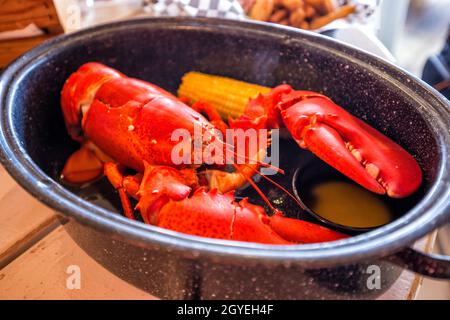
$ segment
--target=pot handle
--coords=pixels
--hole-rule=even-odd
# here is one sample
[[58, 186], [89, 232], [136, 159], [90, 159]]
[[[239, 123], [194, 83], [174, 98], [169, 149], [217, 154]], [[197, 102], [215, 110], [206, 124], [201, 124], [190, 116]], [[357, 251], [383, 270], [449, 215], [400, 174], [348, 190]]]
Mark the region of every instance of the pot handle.
[[450, 256], [441, 255], [433, 254], [428, 254], [417, 251], [411, 248], [407, 248], [389, 257], [388, 260], [399, 266], [400, 266], [419, 274], [425, 276], [438, 279], [450, 279]]

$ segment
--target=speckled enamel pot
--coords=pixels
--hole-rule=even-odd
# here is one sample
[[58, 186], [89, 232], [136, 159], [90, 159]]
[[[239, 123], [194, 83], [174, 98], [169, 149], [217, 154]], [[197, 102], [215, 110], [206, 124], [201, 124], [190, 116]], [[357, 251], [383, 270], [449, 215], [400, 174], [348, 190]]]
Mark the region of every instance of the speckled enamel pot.
[[[80, 246], [107, 268], [129, 282], [163, 298], [374, 298], [390, 287], [402, 269], [394, 264], [406, 265], [418, 272], [439, 277], [450, 277], [449, 262], [445, 257], [429, 257], [406, 248], [413, 242], [448, 221], [450, 213], [450, 109], [447, 101], [435, 91], [415, 77], [376, 57], [326, 37], [290, 28], [258, 23], [207, 19], [177, 18], [161, 18], [121, 22], [97, 27], [54, 39], [25, 54], [5, 70], [0, 81], [0, 125], [1, 161], [14, 178], [33, 195], [71, 220], [67, 225], [67, 229]], [[97, 201], [112, 188], [100, 183], [92, 191], [97, 200], [76, 194], [59, 183], [58, 177], [65, 159], [77, 146], [66, 134], [59, 105], [60, 91], [66, 78], [82, 64], [89, 61], [99, 61], [118, 69], [128, 75], [147, 80], [175, 92], [181, 77], [187, 71], [196, 70], [235, 78], [270, 86], [285, 82], [299, 88], [321, 91], [356, 115], [391, 137], [414, 155], [423, 169], [425, 180], [423, 188], [415, 198], [408, 212], [390, 224], [346, 240], [331, 243], [282, 247], [223, 241], [195, 237], [157, 228], [123, 218], [108, 201]], [[372, 271], [371, 264], [381, 268], [381, 287], [367, 286]]]

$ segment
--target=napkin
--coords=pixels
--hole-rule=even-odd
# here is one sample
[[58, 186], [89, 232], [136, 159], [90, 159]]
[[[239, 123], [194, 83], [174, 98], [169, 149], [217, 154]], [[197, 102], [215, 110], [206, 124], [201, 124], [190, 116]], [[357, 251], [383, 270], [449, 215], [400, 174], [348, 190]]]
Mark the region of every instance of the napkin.
[[44, 34], [44, 32], [38, 27], [33, 23], [32, 23], [27, 26], [21, 29], [0, 32], [0, 41], [3, 40], [7, 40], [23, 38], [38, 36]]

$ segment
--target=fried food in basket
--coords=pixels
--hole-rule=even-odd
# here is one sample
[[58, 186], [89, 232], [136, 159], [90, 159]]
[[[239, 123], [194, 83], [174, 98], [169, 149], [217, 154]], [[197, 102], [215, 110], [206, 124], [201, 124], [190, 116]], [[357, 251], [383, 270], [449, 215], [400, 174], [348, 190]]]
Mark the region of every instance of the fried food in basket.
[[333, 0], [255, 0], [251, 5], [247, 0], [246, 6], [249, 17], [256, 20], [282, 24], [304, 29], [314, 30], [319, 29], [336, 20], [344, 18], [355, 12], [356, 5], [352, 4], [341, 6], [335, 6]]

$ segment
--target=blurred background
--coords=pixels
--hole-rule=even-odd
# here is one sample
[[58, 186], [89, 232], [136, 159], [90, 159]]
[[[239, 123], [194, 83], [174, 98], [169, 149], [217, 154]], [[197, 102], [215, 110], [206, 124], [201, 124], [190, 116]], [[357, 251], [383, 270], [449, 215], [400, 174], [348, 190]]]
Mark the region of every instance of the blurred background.
[[[342, 29], [361, 29], [367, 34], [373, 33], [392, 54], [396, 58], [399, 65], [416, 74], [420, 75], [426, 61], [430, 55], [438, 53], [443, 47], [450, 24], [450, 0], [356, 0], [352, 1], [338, 0], [333, 2], [337, 6], [356, 4], [358, 8], [357, 19], [348, 16], [341, 20], [347, 20], [345, 23], [337, 19], [322, 27], [317, 31], [324, 31], [335, 28]], [[203, 1], [197, 0], [71, 0], [54, 0], [55, 4], [65, 30], [69, 32], [84, 27], [105, 22], [139, 16], [154, 15], [175, 15], [222, 16], [211, 10], [207, 12], [199, 12], [202, 10], [190, 10], [189, 5], [201, 7]], [[277, 13], [282, 13], [283, 9], [277, 9], [296, 0], [235, 0], [242, 5], [247, 17], [258, 20], [287, 24], [304, 28], [303, 24], [299, 23], [295, 25], [281, 18], [276, 18]], [[256, 7], [261, 8], [268, 2], [275, 2], [272, 16], [263, 17], [264, 7], [255, 13]], [[174, 10], [172, 4], [186, 4], [185, 9]], [[75, 9], [74, 4], [79, 7], [80, 18], [74, 18]], [[354, 37], [353, 32], [350, 36], [342, 38], [347, 39]], [[166, 10], [160, 9], [161, 5], [165, 5]], [[370, 6], [370, 8], [364, 10], [364, 6]], [[237, 18], [238, 14], [230, 17]], [[294, 21], [291, 13], [290, 20]], [[368, 18], [364, 18], [368, 15], [372, 15]], [[354, 40], [350, 42], [358, 42]]]
[[385, 0], [385, 3], [398, 2], [410, 3], [406, 6], [405, 13], [405, 22], [392, 46], [388, 39], [384, 37], [385, 42], [394, 52], [398, 60], [398, 64], [416, 74], [420, 74], [424, 66], [426, 60], [432, 55], [436, 54], [442, 50], [450, 27], [450, 0], [410, 0], [412, 1], [402, 0], [398, 1], [394, 0]]

